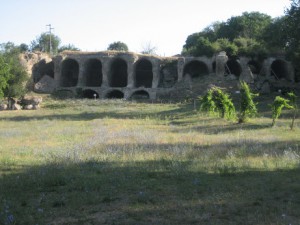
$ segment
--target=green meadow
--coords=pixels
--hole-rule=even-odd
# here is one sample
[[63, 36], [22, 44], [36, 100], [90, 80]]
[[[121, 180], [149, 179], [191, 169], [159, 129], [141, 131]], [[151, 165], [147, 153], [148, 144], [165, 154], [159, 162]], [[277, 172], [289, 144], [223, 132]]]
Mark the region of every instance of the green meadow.
[[45, 95], [41, 110], [33, 111], [0, 111], [0, 225], [17, 225], [118, 224], [234, 224], [277, 225], [300, 224], [300, 121], [296, 118], [295, 129], [291, 132], [290, 127], [292, 112], [285, 110], [274, 127], [271, 127], [272, 119], [269, 105], [275, 96], [257, 98], [259, 115], [244, 124], [209, 116], [194, 109], [194, 104], [186, 102], [180, 103], [148, 103], [118, 100], [57, 100]]

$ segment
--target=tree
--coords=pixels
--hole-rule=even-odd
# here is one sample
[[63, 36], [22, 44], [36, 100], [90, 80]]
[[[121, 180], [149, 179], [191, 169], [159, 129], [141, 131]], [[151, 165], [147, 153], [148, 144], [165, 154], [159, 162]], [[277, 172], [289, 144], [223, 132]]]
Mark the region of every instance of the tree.
[[300, 0], [292, 0], [290, 8], [286, 11], [285, 30], [287, 37], [286, 36], [287, 42], [287, 47], [286, 45], [288, 58], [292, 61], [295, 67], [299, 70], [300, 70]]
[[214, 87], [210, 89], [209, 89], [207, 93], [202, 97], [200, 99], [200, 111], [205, 111], [209, 113], [210, 114], [215, 114], [215, 113], [222, 118], [228, 119], [232, 119], [235, 118], [235, 108], [233, 103], [228, 94], [224, 92], [219, 88], [218, 87]]
[[28, 76], [26, 70], [21, 64], [19, 58], [20, 48], [9, 41], [8, 43], [1, 44], [1, 49], [0, 58], [1, 56], [0, 65], [0, 92], [0, 97], [18, 97], [23, 95], [27, 91], [26, 86], [26, 81], [28, 80]]
[[270, 26], [272, 19], [270, 16], [257, 12], [245, 12], [240, 16], [236, 16], [232, 17], [225, 22], [216, 22], [205, 28], [200, 32], [192, 34], [187, 37], [185, 45], [183, 47], [182, 54], [185, 55], [197, 56], [204, 55], [211, 56], [219, 51], [226, 51], [229, 56], [233, 56], [240, 54], [251, 57], [258, 56], [264, 56], [266, 53], [266, 44], [263, 38], [264, 31]]
[[4, 97], [4, 92], [8, 86], [8, 82], [11, 78], [13, 75], [11, 73], [9, 65], [5, 62], [4, 58], [1, 54], [0, 57], [0, 99]]
[[257, 114], [257, 110], [256, 105], [253, 101], [253, 98], [259, 95], [251, 93], [249, 86], [245, 82], [241, 82], [241, 93], [240, 98], [241, 98], [240, 102], [240, 106], [239, 123], [243, 123], [247, 121], [249, 117], [252, 117], [256, 115]]
[[271, 104], [272, 114], [272, 126], [274, 126], [277, 120], [281, 114], [282, 110], [284, 107], [288, 109], [293, 109], [293, 105], [292, 107], [289, 103], [290, 102], [289, 100], [279, 96], [276, 96], [276, 97], [272, 105]]
[[51, 38], [51, 49], [52, 53], [56, 53], [58, 52], [58, 48], [60, 44], [61, 41], [59, 37], [53, 34], [50, 35], [50, 34], [46, 32], [44, 33], [43, 33], [34, 40], [31, 43], [31, 50], [34, 51], [40, 51], [50, 53], [50, 36]]
[[271, 23], [272, 19], [270, 16], [259, 12], [245, 12], [240, 16], [236, 16], [232, 17], [225, 22], [221, 23], [217, 34], [218, 38], [227, 38], [231, 41], [232, 41], [236, 38], [241, 37], [255, 39], [260, 40], [263, 32], [269, 25]]
[[150, 41], [142, 45], [142, 49], [141, 53], [143, 54], [156, 55], [157, 47], [153, 45], [152, 44]]
[[69, 45], [66, 45], [59, 47], [58, 51], [59, 53], [65, 51], [69, 51], [67, 50], [72, 51], [80, 51], [80, 49], [76, 47], [72, 44], [67, 44]]
[[119, 42], [114, 42], [109, 45], [107, 49], [107, 50], [122, 51], [126, 52], [128, 51], [128, 47], [125, 43], [118, 41]]

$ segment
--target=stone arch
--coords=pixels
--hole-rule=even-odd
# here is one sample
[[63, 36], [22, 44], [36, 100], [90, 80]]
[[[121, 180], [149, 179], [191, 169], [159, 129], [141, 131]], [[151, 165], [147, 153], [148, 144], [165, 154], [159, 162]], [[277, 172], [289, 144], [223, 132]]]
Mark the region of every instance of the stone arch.
[[37, 83], [44, 75], [48, 75], [50, 77], [54, 79], [54, 62], [52, 61], [48, 62], [44, 59], [34, 65], [32, 69], [32, 74], [34, 83]]
[[130, 98], [133, 99], [139, 100], [141, 99], [145, 100], [143, 99], [150, 99], [150, 95], [147, 91], [143, 90], [140, 90], [133, 92]]
[[109, 83], [110, 87], [125, 87], [127, 86], [128, 78], [127, 67], [128, 69], [127, 63], [126, 61], [120, 58], [115, 58], [111, 64], [110, 68], [110, 72]]
[[146, 59], [141, 59], [136, 62], [135, 71], [135, 87], [141, 87], [150, 88], [152, 87], [153, 75], [153, 67], [151, 61], [150, 61]]
[[207, 66], [204, 62], [196, 60], [194, 60], [188, 63], [184, 66], [184, 75], [185, 77], [188, 73], [189, 74], [191, 78], [196, 78], [204, 76], [209, 74], [209, 70]]
[[274, 60], [271, 65], [271, 70], [270, 68], [271, 73], [270, 75], [275, 77], [277, 79], [288, 79], [289, 72], [288, 63], [286, 61], [279, 59], [275, 60]]
[[251, 60], [246, 64], [248, 65], [250, 69], [253, 74], [258, 74], [256, 75], [260, 74], [260, 73], [262, 69], [262, 64], [255, 60]]
[[86, 89], [82, 91], [82, 96], [83, 98], [94, 99], [99, 98], [99, 94], [94, 90], [90, 89]]
[[124, 93], [122, 91], [118, 90], [113, 90], [109, 92], [105, 95], [106, 98], [111, 99], [123, 99], [124, 97]]
[[102, 83], [103, 76], [102, 71], [102, 64], [100, 60], [96, 59], [89, 59], [86, 64], [85, 69], [85, 85], [91, 87], [100, 87]]
[[69, 58], [70, 59], [66, 59], [62, 62], [61, 77], [61, 81], [60, 83], [62, 87], [73, 87], [77, 85], [79, 73], [79, 65], [77, 61], [73, 59]]
[[212, 64], [212, 70], [214, 74], [216, 71], [216, 61], [213, 61]]
[[239, 63], [237, 59], [231, 59], [227, 61], [225, 70], [226, 74], [233, 74], [238, 77], [239, 77], [242, 72], [242, 68], [240, 63]]

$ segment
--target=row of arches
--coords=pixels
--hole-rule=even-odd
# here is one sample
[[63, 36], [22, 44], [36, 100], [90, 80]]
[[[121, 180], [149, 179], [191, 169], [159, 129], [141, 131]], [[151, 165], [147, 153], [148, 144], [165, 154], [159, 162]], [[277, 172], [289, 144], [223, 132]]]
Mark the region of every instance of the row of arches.
[[[110, 87], [126, 87], [128, 84], [128, 69], [127, 62], [121, 58], [117, 58], [111, 63], [110, 68], [110, 73], [108, 77], [108, 83]], [[89, 59], [85, 65], [83, 80], [84, 86], [93, 87], [100, 87], [103, 81], [102, 62], [97, 59]], [[135, 66], [135, 87], [137, 88], [141, 87], [148, 88], [152, 88], [153, 76], [153, 67], [151, 61], [144, 59], [140, 59]], [[61, 79], [60, 83], [61, 87], [73, 87], [77, 86], [79, 77], [79, 65], [77, 61], [73, 59], [67, 59], [62, 62]]]
[[[207, 65], [203, 62], [194, 60], [185, 65], [184, 70], [184, 76], [188, 75], [192, 78], [196, 78], [204, 76], [209, 74], [209, 69]], [[289, 73], [288, 64], [287, 62], [283, 60], [278, 59], [273, 61], [270, 67], [270, 76], [273, 76], [277, 79], [281, 79], [286, 78]], [[228, 74], [233, 74], [238, 77], [240, 76], [243, 70], [243, 69], [240, 63], [237, 59], [229, 59], [226, 64], [225, 67], [225, 75]], [[247, 64], [253, 74], [260, 74], [261, 71], [263, 66], [260, 62], [254, 60], [250, 60]], [[213, 62], [212, 65], [213, 72], [215, 72], [216, 66], [216, 62]]]
[[[119, 90], [111, 90], [105, 94], [104, 98], [109, 99], [123, 99], [125, 96], [124, 92], [123, 92]], [[130, 99], [150, 99], [150, 96], [148, 92], [144, 90], [139, 90], [134, 92], [130, 95]], [[83, 90], [82, 95], [83, 98], [93, 99], [97, 99], [100, 97], [98, 93], [98, 92], [95, 91], [91, 89], [85, 89], [87, 90]]]
[[[124, 59], [118, 58], [113, 60], [110, 66], [108, 77], [108, 85], [111, 87], [116, 87], [118, 88], [127, 87], [128, 83], [128, 67], [127, 63]], [[146, 88], [151, 88], [153, 81], [153, 66], [151, 61], [147, 59], [141, 59], [136, 62], [135, 67], [134, 87], [137, 88], [141, 87]], [[83, 86], [92, 87], [100, 87], [103, 81], [102, 64], [100, 60], [96, 59], [89, 59], [85, 65], [83, 80]], [[77, 86], [79, 77], [79, 65], [77, 61], [73, 59], [65, 59], [62, 63], [60, 87], [73, 87]], [[190, 76], [192, 79], [208, 75], [210, 71], [207, 64], [201, 61], [196, 60], [192, 60], [185, 65], [183, 69], [183, 76]], [[273, 76], [278, 79], [288, 78], [289, 71], [287, 62], [283, 60], [278, 59], [273, 61], [270, 67], [270, 76]], [[229, 59], [225, 66], [225, 74], [233, 74], [238, 77], [240, 76], [243, 70], [243, 69], [238, 59]], [[253, 74], [260, 74], [263, 66], [260, 62], [253, 60], [249, 60], [248, 65]], [[212, 65], [213, 72], [215, 72], [216, 64], [214, 61]]]

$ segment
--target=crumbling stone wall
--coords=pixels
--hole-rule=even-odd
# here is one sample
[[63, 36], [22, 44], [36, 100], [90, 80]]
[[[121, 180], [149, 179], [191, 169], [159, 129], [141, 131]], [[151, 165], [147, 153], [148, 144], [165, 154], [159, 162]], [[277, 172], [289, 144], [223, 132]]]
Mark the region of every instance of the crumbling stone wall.
[[[232, 82], [237, 82], [241, 80], [251, 83], [278, 80], [284, 80], [294, 84], [294, 70], [291, 64], [285, 60], [280, 58], [271, 58], [261, 61], [254, 59], [244, 57], [234, 58], [228, 58], [224, 51], [212, 57], [163, 57], [124, 52], [106, 51], [104, 52], [65, 52], [53, 58], [51, 62], [41, 60], [34, 65], [32, 70], [44, 71], [39, 76], [39, 82], [49, 82], [49, 79], [53, 79], [50, 89], [47, 85], [38, 84], [38, 88], [47, 87], [44, 92], [49, 92], [60, 91], [69, 95], [74, 95], [90, 98], [145, 98], [156, 99], [158, 93], [161, 95], [170, 93], [180, 87], [190, 88], [189, 85], [180, 84], [187, 81], [191, 84], [196, 80], [200, 81], [207, 78], [210, 82], [214, 79], [219, 82], [223, 80], [229, 80]], [[54, 75], [48, 74], [50, 68]], [[44, 75], [48, 75], [46, 79], [41, 79]]]

